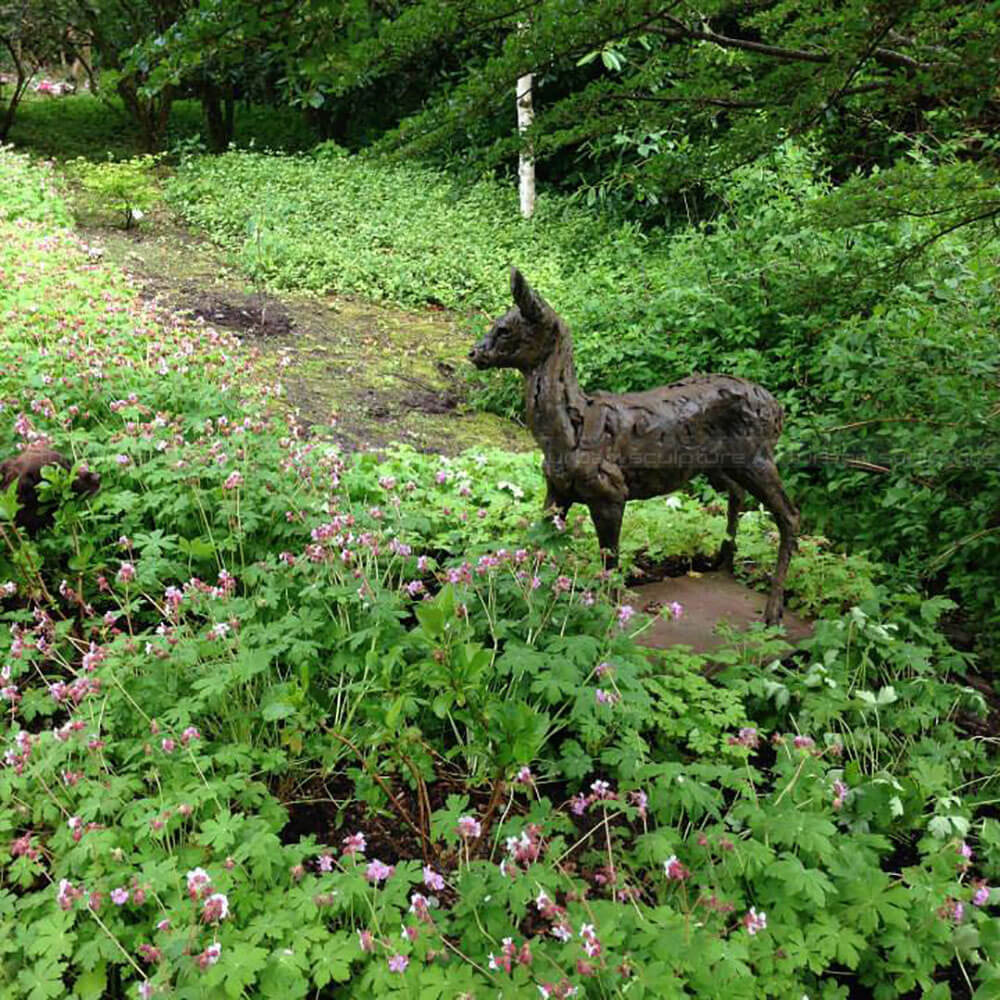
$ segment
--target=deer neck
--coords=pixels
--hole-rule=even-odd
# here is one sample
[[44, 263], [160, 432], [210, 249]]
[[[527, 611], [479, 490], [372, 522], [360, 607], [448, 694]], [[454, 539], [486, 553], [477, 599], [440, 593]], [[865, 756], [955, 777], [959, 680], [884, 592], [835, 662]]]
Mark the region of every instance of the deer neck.
[[525, 374], [525, 410], [528, 427], [546, 455], [574, 447], [576, 439], [573, 417], [582, 413], [585, 399], [576, 379], [570, 335], [560, 324], [554, 349], [542, 363]]

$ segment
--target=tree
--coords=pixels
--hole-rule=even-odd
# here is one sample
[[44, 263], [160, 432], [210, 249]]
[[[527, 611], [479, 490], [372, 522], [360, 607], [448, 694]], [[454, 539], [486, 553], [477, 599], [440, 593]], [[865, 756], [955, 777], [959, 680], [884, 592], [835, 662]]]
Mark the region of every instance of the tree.
[[[211, 148], [224, 149], [232, 137], [233, 103], [236, 91], [270, 99], [282, 99], [313, 112], [325, 132], [333, 119], [346, 117], [327, 102], [323, 85], [339, 47], [371, 33], [374, 24], [394, 7], [378, 0], [263, 0], [203, 0], [191, 4], [164, 30], [135, 37], [123, 65], [130, 72], [143, 74], [143, 92], [150, 94], [190, 89], [201, 98], [205, 110]], [[384, 114], [385, 102], [377, 113]]]
[[464, 57], [463, 72], [379, 142], [384, 150], [471, 160], [483, 168], [512, 162], [522, 141], [507, 127], [504, 94], [523, 75], [533, 73], [540, 104], [530, 136], [535, 157], [558, 180], [584, 184], [593, 194], [648, 205], [769, 152], [789, 137], [809, 135], [826, 147], [829, 165], [841, 177], [894, 163], [902, 153], [944, 151], [995, 168], [999, 155], [990, 135], [1000, 123], [1000, 3], [993, 0], [765, 0], [751, 4], [738, 0], [602, 0], [598, 2], [458, 0], [449, 5], [420, 0], [381, 22], [372, 37], [351, 45], [337, 64], [345, 68], [330, 84], [334, 94], [346, 95], [426, 59], [429, 53], [449, 47]]
[[[529, 145], [520, 150], [518, 167], [519, 179], [520, 208], [523, 218], [531, 218], [534, 212], [536, 193], [534, 163], [531, 149]], [[522, 136], [530, 130], [534, 116], [532, 88], [533, 80], [532, 74], [526, 74], [518, 78], [515, 91], [517, 114], [517, 123], [518, 131]]]
[[5, 54], [13, 72], [12, 78], [9, 82], [12, 89], [8, 97], [3, 94], [4, 85], [0, 82], [0, 142], [5, 141], [15, 118], [17, 109], [34, 76], [58, 51], [65, 24], [65, 4], [55, 0], [0, 0], [0, 48]]

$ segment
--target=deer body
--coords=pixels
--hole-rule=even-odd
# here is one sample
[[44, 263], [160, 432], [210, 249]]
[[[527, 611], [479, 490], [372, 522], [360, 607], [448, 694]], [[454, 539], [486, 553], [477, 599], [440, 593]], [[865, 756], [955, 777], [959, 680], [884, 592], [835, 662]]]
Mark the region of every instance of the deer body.
[[543, 470], [547, 485], [546, 509], [554, 507], [564, 514], [575, 501], [589, 507], [600, 544], [612, 565], [616, 560], [625, 501], [669, 494], [701, 472], [718, 488], [729, 493], [728, 533], [717, 560], [731, 570], [739, 515], [745, 490], [757, 498], [774, 516], [780, 532], [779, 554], [765, 616], [770, 624], [781, 618], [783, 584], [798, 530], [798, 512], [784, 493], [772, 453], [782, 428], [783, 410], [771, 394], [754, 383], [729, 375], [696, 375], [656, 389], [633, 393], [583, 393], [577, 382], [573, 365], [571, 336], [565, 324], [513, 268], [511, 281], [515, 307], [503, 316], [469, 355], [478, 368], [511, 367], [521, 370], [525, 379], [525, 410], [528, 424], [544, 455]]

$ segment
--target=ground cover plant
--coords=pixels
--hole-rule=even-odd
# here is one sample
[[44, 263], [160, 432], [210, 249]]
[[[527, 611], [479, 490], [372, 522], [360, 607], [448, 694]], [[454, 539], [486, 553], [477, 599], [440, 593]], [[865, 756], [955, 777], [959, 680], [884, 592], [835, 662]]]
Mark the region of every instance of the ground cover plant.
[[[33, 540], [15, 530], [13, 492], [0, 498], [2, 748], [0, 754], [0, 995], [13, 997], [462, 996], [802, 997], [994, 996], [999, 982], [1000, 827], [989, 741], [967, 735], [983, 702], [961, 679], [970, 664], [936, 629], [948, 601], [888, 589], [880, 568], [856, 559], [836, 589], [821, 582], [846, 561], [833, 553], [803, 559], [801, 592], [822, 619], [798, 656], [763, 628], [722, 652], [710, 677], [704, 659], [677, 648], [652, 658], [633, 642], [648, 620], [597, 572], [585, 527], [536, 521], [538, 474], [529, 457], [474, 452], [449, 460], [404, 449], [352, 459], [287, 420], [278, 384], [235, 339], [150, 309], [114, 270], [95, 262], [70, 232], [50, 174], [7, 151], [0, 155], [0, 205], [32, 206], [0, 221], [0, 444], [5, 455], [28, 441], [46, 441], [102, 476], [101, 492], [82, 500], [69, 487], [73, 471], [48, 476], [54, 526]], [[681, 551], [715, 548], [693, 498], [630, 513], [633, 558], [648, 517], [671, 527]], [[761, 525], [751, 545], [769, 544]]]

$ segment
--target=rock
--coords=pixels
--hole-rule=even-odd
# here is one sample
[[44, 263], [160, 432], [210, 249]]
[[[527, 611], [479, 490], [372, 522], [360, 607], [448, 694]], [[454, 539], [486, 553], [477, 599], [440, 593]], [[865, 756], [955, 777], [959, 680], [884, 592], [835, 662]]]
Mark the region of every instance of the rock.
[[[31, 444], [19, 454], [0, 463], [0, 488], [6, 490], [16, 480], [18, 484], [17, 494], [20, 507], [14, 522], [17, 527], [24, 530], [33, 537], [40, 531], [52, 524], [53, 516], [51, 505], [40, 503], [36, 487], [41, 483], [43, 467], [57, 464], [68, 471], [72, 467], [70, 461], [60, 453], [45, 445]], [[72, 487], [80, 495], [94, 495], [100, 487], [100, 476], [82, 466]]]

